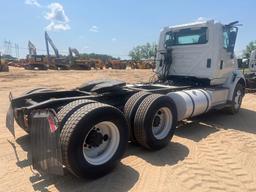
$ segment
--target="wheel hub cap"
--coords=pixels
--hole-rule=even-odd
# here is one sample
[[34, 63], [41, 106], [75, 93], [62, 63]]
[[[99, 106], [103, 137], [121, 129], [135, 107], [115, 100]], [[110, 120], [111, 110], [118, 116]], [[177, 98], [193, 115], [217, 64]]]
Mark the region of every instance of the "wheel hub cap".
[[154, 127], [159, 126], [161, 120], [159, 116], [156, 116], [154, 119], [153, 125]]
[[116, 125], [113, 123], [109, 121], [104, 121], [102, 122], [101, 122], [96, 125], [89, 131], [84, 140], [83, 147], [83, 153], [84, 157], [90, 164], [95, 165], [99, 165], [103, 164], [113, 157], [118, 147], [120, 142], [120, 138], [119, 131]]
[[172, 128], [172, 123], [173, 119], [172, 114], [169, 108], [165, 107], [161, 107], [156, 113], [153, 120], [152, 127], [152, 132], [155, 138], [160, 140], [161, 139], [165, 138], [169, 133], [171, 128]]
[[102, 144], [103, 140], [104, 140], [104, 136], [99, 132], [96, 130], [92, 130], [89, 134], [86, 140], [86, 144], [93, 147], [97, 147]]

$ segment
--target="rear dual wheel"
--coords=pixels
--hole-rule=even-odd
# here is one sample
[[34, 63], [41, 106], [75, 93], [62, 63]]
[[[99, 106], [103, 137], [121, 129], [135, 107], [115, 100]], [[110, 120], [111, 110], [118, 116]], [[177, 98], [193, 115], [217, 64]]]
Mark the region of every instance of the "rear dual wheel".
[[85, 105], [75, 110], [65, 122], [61, 132], [60, 139], [63, 159], [63, 163], [70, 172], [79, 177], [84, 177], [95, 178], [103, 175], [111, 171], [116, 165], [119, 162], [125, 151], [128, 139], [128, 130], [126, 121], [121, 111], [111, 106], [96, 102]]
[[142, 91], [131, 96], [126, 103], [124, 107], [124, 114], [127, 120], [129, 129], [129, 138], [132, 143], [137, 144], [137, 143], [134, 132], [134, 120], [136, 112], [138, 108], [141, 103], [150, 93]]
[[[145, 93], [137, 93], [128, 100], [124, 111], [131, 130], [131, 132], [134, 136], [131, 141], [139, 144], [146, 148], [155, 150], [160, 149], [167, 145], [172, 137], [174, 133], [176, 127], [177, 121], [177, 114], [176, 105], [170, 97], [163, 95], [153, 94], [149, 95], [145, 95]], [[128, 106], [133, 105], [130, 103], [134, 103], [133, 107], [129, 107], [134, 110], [129, 110]], [[137, 98], [137, 102], [134, 102], [135, 98]]]

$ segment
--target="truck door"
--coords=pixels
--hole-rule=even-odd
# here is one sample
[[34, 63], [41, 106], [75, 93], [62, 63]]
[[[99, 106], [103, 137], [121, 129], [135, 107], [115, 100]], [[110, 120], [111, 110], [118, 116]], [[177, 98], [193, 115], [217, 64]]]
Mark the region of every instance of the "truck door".
[[234, 51], [236, 40], [238, 29], [237, 27], [231, 26], [227, 25], [229, 26], [223, 26], [223, 47], [221, 53], [221, 59], [219, 65], [219, 78], [222, 78], [226, 76], [226, 74], [230, 73], [232, 71], [237, 67], [235, 62], [234, 55]]

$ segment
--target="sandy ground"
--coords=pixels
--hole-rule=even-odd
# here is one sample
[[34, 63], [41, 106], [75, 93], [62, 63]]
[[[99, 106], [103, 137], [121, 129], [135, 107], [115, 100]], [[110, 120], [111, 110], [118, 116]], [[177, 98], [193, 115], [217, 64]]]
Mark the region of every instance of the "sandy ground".
[[9, 91], [11, 91], [17, 96], [26, 90], [37, 87], [73, 88], [89, 80], [103, 78], [120, 79], [130, 82], [146, 81], [153, 73], [149, 70], [131, 70], [121, 71], [115, 70], [93, 71], [49, 71], [45, 72], [39, 71], [27, 71], [20, 69], [11, 68], [10, 73], [0, 73], [0, 168], [0, 191], [110, 191], [175, 191], [179, 192], [188, 191], [234, 191], [243, 192], [245, 191], [256, 192], [256, 95], [251, 94], [247, 94], [244, 99], [241, 111], [234, 116], [225, 114], [224, 112], [213, 112], [196, 118], [193, 123], [190, 123], [177, 129], [175, 136], [167, 147], [159, 151], [155, 152], [148, 151], [142, 148], [129, 145], [125, 156], [122, 160], [120, 165], [110, 174], [97, 180], [86, 180], [78, 179], [68, 174], [62, 177], [58, 176], [40, 176], [31, 168], [29, 138], [21, 128], [16, 129], [17, 136], [15, 140], [5, 127], [5, 114], [9, 105], [8, 100]]

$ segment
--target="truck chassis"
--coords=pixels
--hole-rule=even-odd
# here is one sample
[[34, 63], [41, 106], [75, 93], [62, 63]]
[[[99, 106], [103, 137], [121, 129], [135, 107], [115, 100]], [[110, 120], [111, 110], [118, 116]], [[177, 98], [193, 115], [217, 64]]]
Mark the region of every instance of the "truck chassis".
[[33, 168], [45, 172], [62, 175], [64, 174], [63, 168], [79, 177], [89, 177], [93, 178], [101, 176], [111, 171], [120, 160], [125, 151], [128, 141], [138, 144], [150, 150], [157, 150], [162, 148], [168, 144], [174, 133], [178, 121], [197, 115], [201, 114], [213, 109], [228, 108], [232, 113], [236, 113], [240, 107], [244, 93], [244, 85], [240, 82], [236, 88], [232, 102], [227, 100], [228, 89], [221, 87], [203, 86], [183, 84], [156, 83], [150, 84], [140, 84], [126, 85], [125, 82], [116, 80], [105, 81], [92, 81], [72, 90], [66, 91], [60, 91], [43, 88], [39, 88], [26, 92], [22, 96], [14, 98], [10, 92], [10, 100], [11, 104], [7, 114], [6, 123], [7, 127], [14, 136], [14, 121], [31, 136], [32, 156], [32, 160]]

